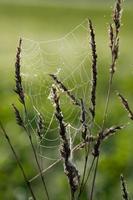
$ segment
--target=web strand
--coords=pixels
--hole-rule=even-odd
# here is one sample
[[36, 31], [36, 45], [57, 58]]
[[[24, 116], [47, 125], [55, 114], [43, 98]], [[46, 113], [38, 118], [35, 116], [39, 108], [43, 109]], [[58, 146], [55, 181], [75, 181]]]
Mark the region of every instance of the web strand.
[[[63, 37], [54, 40], [44, 41], [35, 41], [27, 38], [23, 38], [22, 55], [22, 74], [26, 96], [30, 103], [34, 111], [34, 116], [29, 120], [28, 124], [31, 128], [33, 132], [36, 139], [36, 143], [38, 148], [38, 155], [41, 159], [39, 160], [45, 161], [46, 165], [45, 166], [42, 164], [44, 173], [49, 169], [57, 164], [60, 160], [60, 156], [58, 151], [59, 147], [59, 143], [58, 126], [55, 116], [54, 110], [49, 98], [50, 94], [51, 87], [53, 83], [49, 76], [50, 73], [55, 74], [62, 82], [74, 95], [78, 99], [82, 98], [86, 104], [86, 108], [89, 108], [89, 103], [91, 81], [90, 74], [91, 66], [89, 45], [88, 36], [88, 30], [87, 26], [89, 20], [85, 19], [72, 30]], [[81, 140], [80, 134], [81, 132], [80, 114], [80, 110], [74, 105], [72, 103], [65, 93], [59, 90], [59, 95], [61, 95], [61, 104], [65, 122], [67, 123], [67, 132], [72, 144], [75, 145], [77, 141]], [[43, 115], [45, 123], [45, 128], [43, 136], [40, 141], [36, 134], [37, 114], [37, 110]], [[90, 123], [89, 114], [89, 110], [86, 109], [88, 116], [87, 122]], [[98, 130], [101, 127], [95, 122], [94, 123]], [[37, 176], [30, 180], [33, 181]]]

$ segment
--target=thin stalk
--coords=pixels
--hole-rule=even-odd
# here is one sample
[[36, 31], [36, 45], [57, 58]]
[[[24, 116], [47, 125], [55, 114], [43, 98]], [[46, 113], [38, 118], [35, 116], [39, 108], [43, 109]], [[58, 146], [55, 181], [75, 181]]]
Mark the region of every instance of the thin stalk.
[[[42, 174], [44, 174], [45, 173], [53, 167], [60, 162], [61, 162], [62, 159], [59, 159], [57, 160], [48, 167], [46, 169], [42, 170]], [[40, 171], [38, 174], [33, 177], [33, 178], [28, 181], [31, 182], [38, 178], [40, 175]]]
[[33, 191], [30, 183], [26, 175], [22, 165], [21, 162], [20, 162], [18, 157], [11, 142], [9, 137], [6, 132], [1, 122], [0, 121], [0, 126], [8, 143], [12, 151], [18, 165], [23, 175], [25, 182], [26, 183], [28, 188], [29, 188], [29, 192], [30, 191], [32, 196], [34, 200], [36, 200], [36, 198]]
[[[83, 140], [85, 143], [84, 149], [85, 151], [85, 155], [84, 166], [82, 180], [80, 186], [78, 197], [78, 200], [81, 195], [82, 191], [82, 186], [83, 186], [86, 173], [88, 160], [89, 154], [89, 144], [90, 143], [86, 144], [86, 141], [88, 129], [86, 122], [86, 112], [84, 104], [83, 99], [81, 99], [81, 121], [80, 119], [82, 126], [82, 136]], [[94, 120], [94, 115], [93, 118]], [[90, 134], [90, 131], [89, 132]]]
[[102, 131], [103, 131], [106, 120], [108, 110], [109, 104], [110, 95], [111, 91], [112, 82], [113, 78], [113, 74], [110, 75], [108, 90], [107, 92], [107, 96], [106, 101], [104, 114], [102, 126]]
[[111, 89], [113, 77], [115, 73], [116, 69], [115, 70], [116, 64], [117, 59], [118, 61], [119, 54], [118, 56], [119, 52], [119, 35], [121, 24], [121, 10], [122, 12], [121, 7], [122, 2], [121, 0], [117, 0], [115, 6], [113, 13], [113, 25], [110, 25], [109, 32], [110, 40], [110, 44], [111, 54], [112, 62], [110, 68], [110, 77], [108, 90], [106, 103], [104, 115], [102, 129], [103, 130], [106, 119], [106, 115], [107, 116], [109, 102]]
[[[88, 174], [85, 181], [83, 180], [82, 184], [81, 182], [82, 186], [81, 184], [79, 194], [78, 196], [78, 199], [80, 199], [80, 197], [83, 191], [88, 180], [93, 167], [95, 159], [95, 157], [94, 157], [91, 164], [90, 168], [88, 172]], [[84, 178], [85, 180], [85, 176], [84, 174]]]
[[[31, 134], [29, 130], [29, 129], [24, 126], [24, 128], [29, 138], [30, 143], [32, 148], [36, 163], [38, 167], [38, 168], [41, 178], [46, 194], [48, 200], [49, 200], [49, 196], [45, 181], [43, 176], [41, 168], [37, 155], [36, 150], [34, 146]], [[28, 123], [28, 117], [27, 113], [26, 106], [24, 106], [25, 110], [25, 113], [27, 121]]]
[[83, 191], [86, 184], [90, 176], [91, 172], [93, 168], [94, 163], [96, 158], [94, 156], [90, 167], [90, 168], [88, 172], [88, 174], [84, 183], [83, 188], [82, 186], [82, 191]]
[[[83, 176], [81, 184], [79, 193], [78, 198], [79, 200], [80, 198], [80, 197], [83, 191], [86, 184], [85, 178], [86, 174], [87, 166], [89, 155], [89, 146], [88, 145], [90, 144], [87, 144], [87, 147], [85, 143], [85, 153], [86, 151], [85, 160], [84, 167]], [[91, 128], [92, 130], [94, 123], [95, 115], [95, 113], [93, 117], [92, 115], [92, 120], [90, 126], [91, 126], [90, 133], [91, 135]], [[90, 168], [88, 172], [89, 176], [90, 175], [94, 162], [93, 160]]]
[[71, 200], [75, 200], [75, 194], [71, 189], [70, 187], [71, 193]]
[[[22, 39], [20, 39], [18, 48], [17, 49], [16, 59], [15, 68], [15, 77], [16, 87], [15, 91], [19, 97], [19, 99], [23, 106], [25, 114], [25, 121], [29, 122], [28, 118], [28, 114], [25, 101], [25, 96], [23, 87], [22, 83], [21, 70], [21, 59], [22, 43]], [[36, 151], [32, 140], [32, 136], [29, 129], [23, 124], [23, 125], [18, 121], [20, 126], [22, 126], [26, 132], [29, 138], [34, 155], [36, 163], [38, 167], [38, 171], [39, 170], [42, 181], [45, 191], [47, 198], [49, 200], [49, 197], [45, 181], [44, 180], [44, 176], [43, 178], [42, 172], [38, 159]], [[15, 107], [15, 111], [18, 116], [16, 117], [19, 117], [19, 121], [21, 119], [19, 115], [19, 110], [18, 112], [16, 108]]]
[[[43, 160], [41, 156], [40, 157], [39, 156], [40, 160], [41, 172], [43, 169]], [[40, 145], [39, 148], [39, 154], [42, 155], [42, 149]]]
[[93, 195], [95, 184], [96, 177], [98, 165], [99, 157], [98, 155], [96, 162], [96, 164], [94, 174], [92, 185], [92, 187], [90, 197], [89, 199], [92, 200], [93, 199]]
[[89, 148], [86, 147], [86, 144], [85, 146], [85, 160], [83, 173], [83, 177], [81, 183], [79, 192], [78, 196], [78, 200], [80, 197], [82, 192], [82, 188], [83, 186], [86, 173], [87, 164], [88, 162]]
[[[63, 159], [60, 158], [57, 160], [48, 167], [42, 171], [42, 175], [43, 174], [45, 173], [57, 164]], [[73, 152], [80, 150], [82, 145], [82, 142], [81, 145], [77, 145], [72, 149], [72, 153]], [[28, 181], [30, 182], [34, 181], [36, 179], [40, 176], [40, 173], [39, 173], [31, 179]]]
[[[45, 181], [43, 176], [41, 167], [38, 159], [36, 151], [32, 138], [32, 136], [29, 129], [24, 126], [24, 129], [27, 134], [32, 148], [36, 163], [39, 171], [43, 186], [44, 186], [45, 192], [48, 200], [49, 200], [49, 196]], [[26, 121], [28, 122], [29, 121], [28, 118], [28, 114], [25, 102], [24, 105], [23, 103], [25, 113]]]

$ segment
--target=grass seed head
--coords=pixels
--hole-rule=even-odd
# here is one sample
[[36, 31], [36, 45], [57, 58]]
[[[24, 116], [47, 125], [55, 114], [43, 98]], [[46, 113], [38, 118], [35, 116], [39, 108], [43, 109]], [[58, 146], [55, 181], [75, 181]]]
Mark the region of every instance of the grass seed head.
[[21, 71], [20, 72], [21, 66], [21, 62], [20, 64], [21, 58], [21, 53], [22, 43], [22, 39], [20, 38], [19, 42], [19, 46], [18, 46], [16, 55], [15, 70], [15, 79], [16, 87], [14, 91], [18, 94], [20, 102], [23, 104], [25, 104], [25, 97], [23, 88], [22, 84]]

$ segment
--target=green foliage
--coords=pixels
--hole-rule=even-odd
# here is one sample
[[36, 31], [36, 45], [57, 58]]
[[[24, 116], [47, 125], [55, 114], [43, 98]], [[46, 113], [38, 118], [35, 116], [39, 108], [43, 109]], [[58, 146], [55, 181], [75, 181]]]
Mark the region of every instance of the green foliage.
[[[5, 122], [7, 130], [11, 137], [16, 148], [21, 156], [25, 169], [28, 169], [27, 174], [32, 176], [35, 172], [27, 162], [30, 158], [31, 154], [26, 140], [23, 134], [15, 124], [15, 118], [13, 121], [13, 112], [10, 106], [16, 99], [12, 91], [14, 87], [14, 68], [15, 48], [19, 36], [23, 36], [39, 40], [46, 40], [61, 37], [72, 29], [74, 25], [79, 24], [84, 18], [88, 17], [92, 18], [96, 28], [98, 53], [99, 57], [98, 99], [97, 110], [97, 115], [96, 117], [98, 122], [102, 121], [102, 114], [105, 102], [105, 97], [107, 88], [108, 76], [110, 61], [110, 53], [108, 47], [108, 37], [106, 24], [109, 22], [111, 10], [104, 6], [99, 8], [92, 6], [85, 8], [70, 8], [58, 6], [54, 7], [46, 6], [35, 6], [0, 4], [0, 11], [1, 26], [0, 51], [1, 58], [0, 65], [0, 81], [1, 79], [0, 92], [1, 105], [0, 112], [0, 118]], [[122, 171], [128, 178], [133, 176], [132, 168], [133, 164], [132, 154], [133, 148], [132, 143], [133, 137], [132, 133], [133, 125], [131, 125], [123, 131], [122, 130], [121, 136], [117, 136], [106, 143], [102, 150], [103, 152], [100, 163], [95, 198], [99, 198], [104, 200], [120, 199], [119, 182], [119, 176]], [[120, 58], [117, 69], [113, 86], [113, 88], [123, 92], [128, 98], [132, 106], [133, 97], [132, 93], [133, 75], [132, 67], [133, 59], [132, 54], [133, 16], [133, 10], [125, 4], [124, 13], [122, 22], [123, 24], [121, 35], [120, 54]], [[11, 153], [4, 139], [1, 136], [0, 167], [0, 199], [9, 200], [19, 200], [27, 198], [27, 190], [23, 179]], [[47, 174], [45, 179], [48, 179], [48, 187], [51, 193], [55, 194], [52, 199], [67, 200], [66, 191], [67, 189], [66, 180], [63, 175], [58, 173], [63, 169], [58, 164], [54, 169], [50, 171], [51, 180]], [[121, 123], [127, 122], [128, 119], [119, 102], [114, 92], [111, 98], [108, 117], [107, 121], [107, 125], [115, 124], [116, 122]], [[37, 180], [33, 185], [39, 195], [41, 190], [41, 188]], [[129, 192], [133, 185], [133, 181], [129, 185]], [[41, 196], [38, 197], [41, 200]]]

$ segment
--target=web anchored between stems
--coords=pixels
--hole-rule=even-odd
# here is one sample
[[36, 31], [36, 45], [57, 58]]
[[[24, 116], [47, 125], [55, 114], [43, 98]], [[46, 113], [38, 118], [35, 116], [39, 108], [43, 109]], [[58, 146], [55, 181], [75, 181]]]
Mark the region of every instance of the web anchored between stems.
[[[40, 176], [42, 181], [47, 199], [50, 199], [46, 183], [44, 178], [44, 174], [62, 160], [65, 174], [68, 178], [71, 194], [71, 200], [80, 200], [90, 176], [92, 175], [92, 181], [90, 189], [89, 199], [93, 200], [95, 184], [102, 143], [120, 130], [126, 126], [120, 125], [116, 125], [106, 128], [106, 122], [113, 79], [116, 67], [116, 63], [119, 53], [119, 34], [121, 22], [121, 0], [117, 0], [113, 13], [113, 21], [109, 28], [109, 34], [111, 55], [110, 76], [103, 120], [101, 126], [96, 123], [96, 113], [98, 71], [97, 58], [97, 52], [95, 34], [93, 23], [89, 20], [85, 20], [62, 38], [56, 40], [46, 41], [35, 41], [24, 38], [20, 40], [17, 50], [15, 68], [15, 90], [23, 107], [24, 113], [24, 117], [22, 116], [17, 107], [13, 104], [17, 124], [26, 132], [30, 142], [38, 169], [38, 173], [29, 182], [11, 142], [2, 125], [1, 128], [11, 148], [31, 193], [34, 199], [34, 193], [30, 184]], [[81, 157], [84, 157], [83, 170], [83, 174], [80, 175], [80, 168], [77, 167], [78, 160], [75, 159], [76, 152], [82, 149], [85, 151], [80, 151]], [[123, 104], [132, 119], [132, 113], [127, 101], [119, 92], [118, 94]], [[123, 198], [128, 198], [124, 180], [121, 176], [123, 194]], [[91, 58], [89, 58], [88, 39], [88, 29], [90, 34], [90, 40]], [[33, 116], [29, 118], [28, 107], [33, 108]], [[34, 144], [34, 139], [31, 130], [36, 138], [36, 144]], [[88, 28], [86, 24], [88, 22]], [[35, 147], [37, 144], [37, 150]]]

